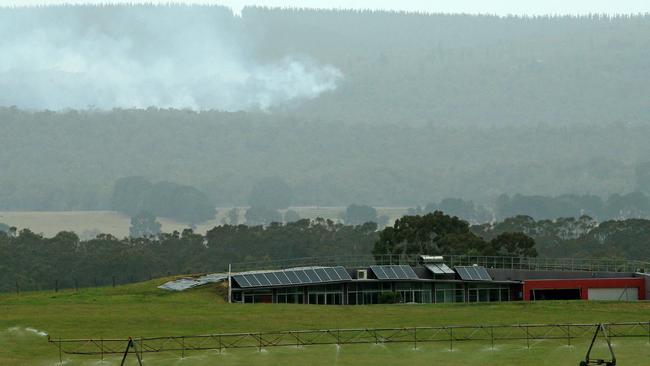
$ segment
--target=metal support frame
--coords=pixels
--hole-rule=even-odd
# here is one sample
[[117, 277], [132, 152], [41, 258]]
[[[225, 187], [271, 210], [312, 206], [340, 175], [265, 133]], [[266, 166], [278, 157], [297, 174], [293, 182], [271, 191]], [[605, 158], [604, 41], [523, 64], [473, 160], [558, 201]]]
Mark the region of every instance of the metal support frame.
[[[585, 360], [580, 362], [579, 366], [598, 365], [612, 366], [616, 366], [616, 357], [613, 349], [611, 343], [608, 333], [604, 324], [597, 324], [596, 329], [585, 357]], [[611, 356], [611, 360], [597, 359], [591, 359], [590, 355], [599, 333], [602, 333], [608, 347]]]
[[[138, 352], [137, 348], [133, 339], [129, 337], [128, 342], [121, 361], [120, 366], [124, 366], [127, 357], [130, 352], [134, 353], [137, 359], [140, 366], [142, 366], [142, 360], [141, 356]], [[141, 351], [142, 353], [142, 348]]]
[[[64, 354], [69, 355], [95, 356], [103, 358], [112, 355], [126, 355], [130, 352], [135, 354], [141, 364], [145, 353], [175, 352], [183, 359], [189, 351], [217, 350], [221, 353], [224, 349], [255, 348], [261, 351], [268, 347], [326, 345], [405, 343], [411, 343], [415, 349], [422, 343], [446, 343], [451, 351], [457, 342], [488, 342], [493, 350], [498, 342], [524, 341], [527, 349], [530, 349], [534, 340], [553, 340], [571, 345], [575, 339], [592, 339], [592, 346], [595, 339], [592, 335], [595, 326], [604, 334], [611, 350], [610, 337], [650, 339], [650, 322], [622, 322], [617, 323], [583, 324], [542, 324], [437, 326], [431, 327], [379, 328], [300, 330], [265, 332], [229, 333], [181, 336], [117, 339], [58, 339], [48, 338], [49, 342], [58, 348], [60, 361], [62, 364]], [[123, 347], [126, 341], [128, 345], [126, 352]]]

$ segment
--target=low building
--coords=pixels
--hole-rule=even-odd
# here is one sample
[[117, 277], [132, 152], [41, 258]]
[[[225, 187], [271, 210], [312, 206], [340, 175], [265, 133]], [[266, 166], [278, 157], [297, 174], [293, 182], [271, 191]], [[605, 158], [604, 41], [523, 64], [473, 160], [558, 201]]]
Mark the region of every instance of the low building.
[[650, 292], [650, 282], [645, 274], [634, 272], [564, 271], [518, 270], [471, 265], [450, 267], [441, 261], [441, 257], [422, 256], [418, 265], [393, 264], [348, 268], [342, 266], [289, 268], [282, 270], [245, 272], [232, 275], [231, 282], [232, 302], [247, 303], [283, 303], [353, 305], [374, 304], [385, 302], [416, 303], [490, 302], [566, 299], [621, 300], [633, 301], [646, 299]]

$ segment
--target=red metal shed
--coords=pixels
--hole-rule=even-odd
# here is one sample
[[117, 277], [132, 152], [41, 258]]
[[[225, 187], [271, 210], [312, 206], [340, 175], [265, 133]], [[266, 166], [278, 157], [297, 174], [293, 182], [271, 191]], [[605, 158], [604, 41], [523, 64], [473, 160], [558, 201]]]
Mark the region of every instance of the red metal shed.
[[524, 300], [557, 299], [581, 299], [586, 300], [590, 299], [615, 300], [645, 300], [645, 277], [628, 277], [626, 278], [593, 278], [571, 279], [546, 279], [524, 280], [523, 285], [523, 292]]

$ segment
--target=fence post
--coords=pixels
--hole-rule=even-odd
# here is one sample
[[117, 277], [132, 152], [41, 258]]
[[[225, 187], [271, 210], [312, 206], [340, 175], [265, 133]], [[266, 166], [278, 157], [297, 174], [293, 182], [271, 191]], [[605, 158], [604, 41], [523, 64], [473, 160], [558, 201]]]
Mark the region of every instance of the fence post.
[[415, 327], [413, 328], [414, 338], [414, 349], [417, 349], [417, 327]]
[[116, 285], [115, 276], [112, 276], [112, 287], [115, 287]]
[[453, 351], [453, 328], [450, 328], [450, 351]]
[[19, 295], [20, 293], [19, 283], [17, 277], [15, 281], [16, 290], [16, 294]]
[[530, 347], [530, 341], [529, 332], [529, 328], [530, 327], [526, 326], [526, 333], [527, 349], [531, 348]]
[[58, 292], [58, 280], [59, 279], [55, 280], [55, 292]]
[[567, 325], [567, 336], [568, 346], [571, 346], [571, 335], [570, 330], [571, 325], [569, 325], [571, 324]]
[[491, 349], [494, 350], [494, 326], [491, 326], [490, 330], [491, 336]]

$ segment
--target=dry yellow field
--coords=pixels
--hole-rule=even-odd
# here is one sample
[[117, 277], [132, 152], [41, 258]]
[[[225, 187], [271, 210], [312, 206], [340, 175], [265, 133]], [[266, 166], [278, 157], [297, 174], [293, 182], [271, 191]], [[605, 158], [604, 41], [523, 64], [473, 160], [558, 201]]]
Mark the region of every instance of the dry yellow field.
[[[0, 222], [20, 229], [27, 228], [48, 237], [52, 236], [61, 231], [74, 231], [83, 239], [93, 238], [99, 233], [109, 233], [118, 237], [123, 237], [128, 235], [130, 223], [130, 217], [114, 211], [58, 211], [54, 212], [32, 211], [0, 211]], [[345, 207], [292, 207], [302, 218], [313, 218], [320, 217], [338, 220]], [[214, 219], [196, 225], [195, 231], [202, 233], [222, 223], [222, 219], [232, 207], [219, 207]], [[378, 213], [389, 217], [391, 222], [405, 214], [407, 209], [403, 207], [377, 207]], [[188, 227], [188, 225], [171, 219], [159, 218], [163, 231], [168, 232], [175, 230], [181, 230]], [[239, 209], [242, 221], [246, 207]]]

